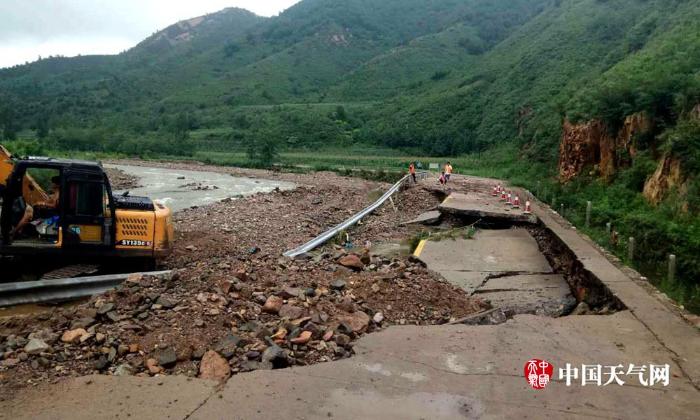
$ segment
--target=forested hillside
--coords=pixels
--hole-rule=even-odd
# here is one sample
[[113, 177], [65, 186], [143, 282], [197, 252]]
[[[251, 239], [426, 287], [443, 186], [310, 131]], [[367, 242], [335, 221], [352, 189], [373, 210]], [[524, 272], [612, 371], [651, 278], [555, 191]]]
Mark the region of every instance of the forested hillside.
[[560, 200], [577, 209], [587, 200], [599, 200], [598, 223], [612, 222], [622, 235], [639, 235], [641, 259], [661, 263], [670, 251], [680, 255], [679, 271], [686, 283], [681, 298], [700, 307], [697, 279], [700, 275], [700, 180], [700, 1], [692, 0], [303, 0], [277, 17], [262, 18], [237, 8], [177, 23], [117, 56], [53, 58], [0, 71], [0, 123], [5, 143], [11, 140], [20, 151], [70, 150], [146, 155], [208, 156], [214, 153], [274, 156], [278, 152], [372, 150], [415, 155], [450, 156], [496, 151], [506, 167], [504, 174], [531, 188], [536, 181], [550, 181]]

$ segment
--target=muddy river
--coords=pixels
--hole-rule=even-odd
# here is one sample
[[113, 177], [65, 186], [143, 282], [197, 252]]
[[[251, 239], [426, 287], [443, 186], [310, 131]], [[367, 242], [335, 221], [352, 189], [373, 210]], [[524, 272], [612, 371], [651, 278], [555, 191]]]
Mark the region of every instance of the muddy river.
[[[284, 190], [289, 190], [295, 188], [295, 184], [288, 182], [236, 177], [223, 173], [147, 167], [109, 164], [105, 167], [120, 169], [126, 173], [137, 177], [140, 187], [129, 190], [131, 195], [146, 196], [164, 203], [174, 211], [178, 211], [194, 206], [201, 206], [214, 203], [227, 198], [233, 198], [251, 195], [261, 192], [270, 192], [277, 188]], [[115, 190], [115, 194], [123, 192]]]

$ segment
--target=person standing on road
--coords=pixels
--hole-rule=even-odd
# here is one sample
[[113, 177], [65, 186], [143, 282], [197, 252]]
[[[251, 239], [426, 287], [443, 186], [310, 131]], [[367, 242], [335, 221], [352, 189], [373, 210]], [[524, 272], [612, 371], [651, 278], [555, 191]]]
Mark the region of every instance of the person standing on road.
[[444, 169], [445, 179], [445, 183], [449, 182], [453, 169], [453, 168], [450, 162], [448, 161], [445, 166]]
[[411, 176], [413, 180], [414, 185], [415, 184], [417, 183], [416, 176], [416, 171], [415, 166], [413, 162], [411, 162], [409, 166], [409, 173]]

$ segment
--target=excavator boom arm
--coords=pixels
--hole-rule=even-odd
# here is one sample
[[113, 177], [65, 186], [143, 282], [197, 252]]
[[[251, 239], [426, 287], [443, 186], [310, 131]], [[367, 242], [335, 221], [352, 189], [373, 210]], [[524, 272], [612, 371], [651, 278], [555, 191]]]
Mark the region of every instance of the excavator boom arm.
[[[23, 181], [22, 191], [24, 199], [28, 204], [33, 205], [39, 202], [46, 202], [49, 198], [47, 194], [41, 187], [29, 174], [25, 174]], [[10, 152], [0, 144], [0, 189], [7, 186], [8, 181], [14, 169], [14, 161]]]

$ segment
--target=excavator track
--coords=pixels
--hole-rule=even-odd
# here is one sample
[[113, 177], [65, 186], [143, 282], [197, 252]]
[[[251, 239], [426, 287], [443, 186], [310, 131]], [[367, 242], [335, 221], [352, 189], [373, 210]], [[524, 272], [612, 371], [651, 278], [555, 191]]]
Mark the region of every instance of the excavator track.
[[82, 276], [94, 274], [98, 272], [100, 267], [97, 265], [77, 264], [75, 265], [71, 265], [59, 268], [46, 273], [42, 276], [40, 280], [47, 280], [69, 278]]

